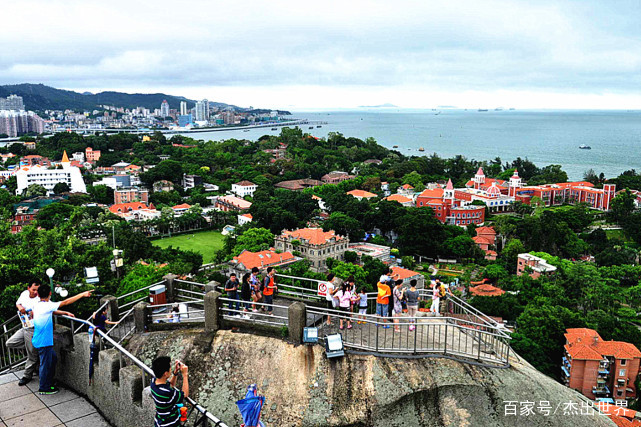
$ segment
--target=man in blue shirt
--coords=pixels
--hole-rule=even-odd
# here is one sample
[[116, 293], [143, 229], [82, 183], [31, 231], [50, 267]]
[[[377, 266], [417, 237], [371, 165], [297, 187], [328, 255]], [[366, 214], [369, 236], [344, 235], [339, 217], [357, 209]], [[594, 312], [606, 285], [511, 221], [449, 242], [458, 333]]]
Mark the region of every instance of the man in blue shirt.
[[72, 313], [59, 310], [60, 307], [71, 304], [84, 297], [90, 297], [92, 291], [87, 291], [79, 294], [60, 302], [50, 302], [51, 290], [50, 286], [45, 284], [38, 287], [38, 294], [41, 300], [33, 305], [33, 315], [34, 333], [32, 341], [33, 346], [38, 352], [40, 360], [39, 378], [40, 382], [39, 391], [41, 395], [57, 393], [59, 390], [52, 385], [55, 372], [55, 366], [57, 362], [57, 358], [53, 346], [53, 314], [74, 317]]

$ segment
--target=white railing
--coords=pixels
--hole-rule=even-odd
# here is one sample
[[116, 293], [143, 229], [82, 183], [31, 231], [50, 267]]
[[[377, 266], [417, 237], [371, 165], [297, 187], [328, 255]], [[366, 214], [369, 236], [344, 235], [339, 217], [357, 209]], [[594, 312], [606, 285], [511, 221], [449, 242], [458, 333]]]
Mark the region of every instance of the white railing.
[[[151, 319], [153, 323], [178, 323], [200, 321], [204, 321], [205, 317], [204, 302], [203, 300], [195, 300], [191, 300], [178, 303], [158, 304], [149, 306], [152, 310]], [[177, 304], [179, 308], [182, 306], [187, 308], [185, 312], [180, 311], [178, 312], [171, 311]]]
[[0, 326], [0, 373], [2, 373], [13, 369], [26, 363], [27, 355], [25, 348], [7, 348], [6, 343], [23, 325], [16, 314], [1, 325]]

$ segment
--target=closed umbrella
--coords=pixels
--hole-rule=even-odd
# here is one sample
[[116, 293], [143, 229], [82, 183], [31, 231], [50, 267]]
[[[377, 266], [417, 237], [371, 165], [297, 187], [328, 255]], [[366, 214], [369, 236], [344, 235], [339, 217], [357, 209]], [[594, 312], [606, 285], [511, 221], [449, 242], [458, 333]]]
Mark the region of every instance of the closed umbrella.
[[244, 427], [264, 427], [264, 424], [260, 420], [261, 411], [265, 401], [265, 396], [259, 396], [258, 393], [256, 384], [253, 384], [248, 386], [245, 398], [238, 401], [236, 403], [243, 419]]

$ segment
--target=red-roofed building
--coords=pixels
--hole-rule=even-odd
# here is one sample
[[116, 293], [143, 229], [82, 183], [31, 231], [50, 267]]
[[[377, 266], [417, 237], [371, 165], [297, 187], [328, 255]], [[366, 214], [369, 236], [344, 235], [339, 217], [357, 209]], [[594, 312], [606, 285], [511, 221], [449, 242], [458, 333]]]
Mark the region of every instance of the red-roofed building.
[[321, 177], [321, 181], [328, 184], [334, 184], [339, 183], [343, 181], [355, 178], [355, 176], [342, 171], [333, 171], [327, 174], [326, 174]]
[[378, 196], [376, 194], [363, 190], [356, 189], [354, 190], [348, 191], [346, 194], [350, 195], [358, 199], [358, 200], [362, 200], [364, 198], [369, 200], [370, 199], [375, 198]]
[[175, 216], [180, 216], [186, 212], [190, 207], [191, 209], [191, 205], [187, 204], [188, 203], [184, 203], [182, 204], [176, 205], [172, 207]]
[[476, 228], [476, 235], [473, 239], [474, 241], [486, 254], [485, 258], [489, 260], [496, 260], [497, 253], [493, 250], [495, 246], [496, 242], [496, 232], [492, 227], [484, 226]]
[[325, 271], [327, 267], [326, 264], [326, 259], [331, 257], [339, 260], [343, 260], [344, 252], [348, 249], [349, 241], [347, 237], [338, 235], [332, 230], [326, 232], [319, 228], [304, 228], [291, 231], [285, 229], [283, 233], [275, 238], [275, 249], [282, 251], [298, 251], [305, 258], [311, 261], [311, 268], [315, 271]]
[[238, 225], [243, 225], [249, 223], [253, 221], [253, 217], [251, 214], [247, 213], [243, 214], [239, 214], [237, 217]]
[[222, 211], [230, 211], [243, 212], [249, 210], [252, 204], [252, 203], [236, 196], [229, 195], [215, 198], [214, 203], [215, 209]]
[[393, 266], [391, 275], [396, 279], [396, 275], [398, 274], [398, 279], [403, 280], [403, 284], [409, 286], [410, 280], [416, 279], [417, 283], [416, 287], [419, 289], [423, 289], [425, 284], [425, 277], [421, 273], [400, 267], [396, 266]]
[[505, 294], [505, 291], [501, 289], [490, 284], [482, 284], [477, 286], [469, 288], [470, 294], [474, 296], [499, 296]]
[[412, 199], [400, 194], [394, 194], [385, 198], [384, 200], [393, 201], [395, 201], [399, 203], [404, 206], [408, 206], [409, 207], [414, 205], [414, 203]]
[[272, 247], [271, 249], [257, 252], [252, 252], [245, 250], [232, 259], [234, 260], [230, 263], [237, 272], [238, 273], [244, 273], [252, 270], [253, 266], [262, 270], [268, 267], [279, 267], [287, 265], [300, 260], [300, 258], [296, 257], [290, 252], [277, 253]]
[[584, 328], [566, 329], [565, 355], [562, 360], [562, 371], [565, 384], [591, 399], [602, 398], [612, 398], [619, 401], [636, 398], [636, 389], [635, 382], [638, 376], [641, 353], [633, 344], [617, 341], [604, 341], [595, 330]]

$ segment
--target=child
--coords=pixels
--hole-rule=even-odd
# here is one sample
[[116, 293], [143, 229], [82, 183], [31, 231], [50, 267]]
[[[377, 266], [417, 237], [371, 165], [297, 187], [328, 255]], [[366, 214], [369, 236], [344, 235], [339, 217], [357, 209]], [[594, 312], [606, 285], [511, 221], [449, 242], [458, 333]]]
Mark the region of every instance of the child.
[[97, 329], [98, 329], [105, 333], [107, 332], [106, 325], [116, 325], [118, 322], [109, 321], [107, 318], [107, 308], [103, 307], [102, 309], [94, 313], [92, 320]]
[[359, 310], [359, 318], [363, 321], [359, 321], [356, 323], [363, 324], [365, 323], [365, 315], [367, 314], [368, 302], [368, 297], [364, 287], [363, 289], [363, 287], [359, 290], [357, 298]]
[[347, 329], [352, 329], [349, 310], [350, 312], [351, 300], [352, 296], [349, 290], [349, 287], [347, 283], [343, 283], [340, 290], [334, 296], [339, 299], [339, 310], [344, 313], [341, 313], [340, 324], [339, 329], [344, 329], [343, 325], [344, 321], [343, 316], [347, 317]]

